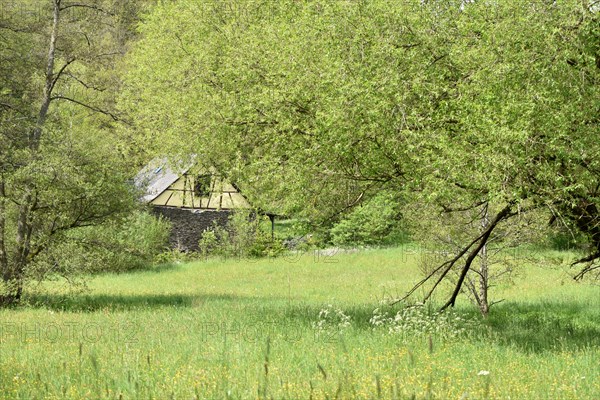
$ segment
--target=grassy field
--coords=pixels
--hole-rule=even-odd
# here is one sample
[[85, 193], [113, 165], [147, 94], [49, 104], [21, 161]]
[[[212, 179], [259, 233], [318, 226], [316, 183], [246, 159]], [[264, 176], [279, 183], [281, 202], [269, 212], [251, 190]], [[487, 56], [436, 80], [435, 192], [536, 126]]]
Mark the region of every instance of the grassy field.
[[573, 283], [567, 269], [524, 263], [513, 283], [501, 282], [491, 296], [507, 299], [493, 308], [491, 316], [483, 321], [464, 299], [455, 312], [441, 316], [423, 311], [406, 311], [402, 319], [377, 326], [370, 322], [375, 308], [392, 313], [379, 305], [382, 299], [400, 294], [419, 278], [419, 253], [402, 248], [323, 256], [312, 254], [260, 261], [212, 260], [123, 275], [106, 275], [90, 279], [88, 292], [71, 294], [59, 281], [41, 287], [28, 297], [29, 306], [0, 311], [0, 398], [39, 398], [180, 399], [205, 398], [344, 399], [348, 398], [449, 399], [600, 399], [600, 286]]

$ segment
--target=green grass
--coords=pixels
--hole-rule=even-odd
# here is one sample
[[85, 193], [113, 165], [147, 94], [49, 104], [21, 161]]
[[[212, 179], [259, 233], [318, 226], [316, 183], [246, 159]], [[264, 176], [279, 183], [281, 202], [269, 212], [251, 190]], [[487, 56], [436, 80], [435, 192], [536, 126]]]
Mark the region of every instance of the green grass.
[[[600, 393], [600, 287], [573, 282], [564, 268], [524, 265], [513, 283], [502, 282], [491, 295], [507, 299], [493, 308], [491, 316], [484, 322], [464, 299], [456, 313], [471, 322], [466, 332], [455, 338], [444, 334], [460, 327], [461, 322], [438, 334], [421, 334], [415, 329], [389, 335], [387, 328], [373, 329], [368, 320], [382, 299], [401, 294], [419, 278], [418, 253], [399, 248], [323, 257], [312, 255], [255, 261], [231, 260], [212, 260], [129, 274], [98, 276], [89, 281], [89, 291], [78, 294], [69, 293], [59, 281], [43, 286], [28, 297], [29, 306], [0, 311], [0, 398], [108, 398], [112, 399], [271, 398], [280, 399], [319, 398], [518, 399], [599, 399]], [[321, 331], [315, 328], [321, 310], [329, 304], [352, 318], [349, 328], [326, 325]]]

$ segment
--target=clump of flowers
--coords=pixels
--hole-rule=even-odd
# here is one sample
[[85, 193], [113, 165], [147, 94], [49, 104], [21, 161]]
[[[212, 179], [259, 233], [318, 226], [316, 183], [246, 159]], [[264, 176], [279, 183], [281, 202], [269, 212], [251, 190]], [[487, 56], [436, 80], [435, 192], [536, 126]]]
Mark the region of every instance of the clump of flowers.
[[456, 338], [465, 336], [479, 326], [479, 322], [473, 318], [468, 318], [453, 310], [446, 310], [443, 312], [429, 310], [422, 305], [415, 305], [413, 306], [408, 306], [395, 312], [381, 308], [374, 309], [372, 316], [369, 321], [373, 329], [385, 329], [391, 334], [397, 334], [418, 337], [435, 336], [446, 339]]
[[347, 328], [351, 326], [352, 321], [350, 316], [344, 313], [344, 311], [330, 304], [327, 304], [320, 310], [318, 316], [318, 320], [313, 323], [313, 327], [318, 331], [335, 330], [342, 330]]

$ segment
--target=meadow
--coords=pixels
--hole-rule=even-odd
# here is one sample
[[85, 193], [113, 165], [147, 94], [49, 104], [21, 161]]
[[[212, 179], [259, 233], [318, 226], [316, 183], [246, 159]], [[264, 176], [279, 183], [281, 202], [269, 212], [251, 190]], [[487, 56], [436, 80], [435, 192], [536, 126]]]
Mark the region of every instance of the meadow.
[[419, 266], [422, 253], [406, 247], [324, 255], [314, 253], [259, 260], [213, 259], [177, 265], [165, 265], [139, 272], [90, 277], [87, 291], [73, 293], [64, 282], [57, 281], [30, 288], [25, 305], [0, 311], [0, 397], [8, 399], [62, 398], [151, 399], [310, 399], [384, 398], [404, 399], [600, 399], [600, 285], [573, 282], [566, 264], [554, 265], [562, 253], [547, 253], [536, 263], [523, 259], [516, 276], [493, 287], [491, 297], [505, 300], [494, 306], [486, 320], [463, 298], [453, 311], [438, 315], [434, 305], [422, 308], [385, 307], [385, 300], [402, 294], [420, 277]]

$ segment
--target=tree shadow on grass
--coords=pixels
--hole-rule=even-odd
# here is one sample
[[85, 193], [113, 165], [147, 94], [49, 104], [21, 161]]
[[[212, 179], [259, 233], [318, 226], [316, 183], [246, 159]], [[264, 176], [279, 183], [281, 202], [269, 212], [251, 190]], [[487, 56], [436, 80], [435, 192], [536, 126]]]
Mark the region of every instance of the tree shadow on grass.
[[[494, 307], [487, 319], [483, 320], [475, 308], [460, 308], [456, 311], [468, 320], [480, 322], [471, 326], [465, 341], [483, 341], [482, 346], [495, 343], [501, 346], [512, 346], [526, 353], [533, 352], [537, 353], [546, 351], [555, 352], [596, 347], [600, 346], [600, 310], [590, 305], [566, 302], [529, 304], [525, 303], [503, 303]], [[281, 316], [286, 320], [305, 324], [312, 324], [318, 320], [321, 307], [315, 305], [300, 304], [288, 308]], [[374, 304], [347, 308], [342, 307], [343, 312], [351, 318], [353, 327], [363, 330], [372, 330], [373, 326], [369, 321], [373, 314]], [[435, 312], [438, 308], [430, 307], [428, 312]], [[397, 312], [402, 307], [394, 307]]]
[[27, 306], [34, 308], [42, 308], [56, 311], [77, 312], [94, 312], [100, 310], [121, 311], [151, 309], [165, 307], [194, 307], [208, 301], [243, 301], [248, 299], [246, 298], [229, 294], [158, 294], [136, 295], [88, 295], [84, 294], [74, 295], [35, 294], [29, 296], [25, 299]]
[[[480, 321], [465, 340], [472, 341], [482, 340], [482, 346], [493, 343], [503, 346], [511, 346], [526, 352], [562, 351], [596, 347], [600, 346], [600, 309], [591, 304], [582, 304], [574, 302], [530, 303], [516, 303], [506, 302], [494, 307], [486, 320], [482, 320], [475, 308], [459, 308], [458, 312], [470, 320]], [[265, 298], [225, 294], [163, 294], [129, 295], [84, 294], [76, 295], [32, 294], [25, 299], [29, 307], [71, 312], [119, 311], [142, 310], [161, 308], [186, 308], [190, 310], [205, 303], [216, 302], [234, 303], [237, 308], [243, 308], [244, 320], [260, 321], [272, 323], [311, 326], [318, 321], [323, 305], [301, 302], [286, 303], [279, 298]], [[341, 306], [342, 311], [351, 317], [353, 327], [360, 330], [371, 331], [372, 326], [369, 322], [376, 304], [364, 304], [349, 307]]]
[[560, 351], [600, 346], [600, 309], [595, 308], [591, 305], [587, 306], [581, 304], [566, 302], [554, 302], [552, 303], [531, 304], [523, 303], [506, 303], [493, 308], [486, 323], [491, 328], [493, 340], [500, 344], [511, 345], [527, 352]]
[[137, 267], [132, 269], [127, 269], [119, 271], [101, 271], [91, 274], [96, 276], [109, 275], [130, 275], [134, 274], [155, 273], [159, 273], [173, 271], [181, 268], [185, 264], [174, 262], [167, 263], [155, 264], [150, 264], [142, 266]]

